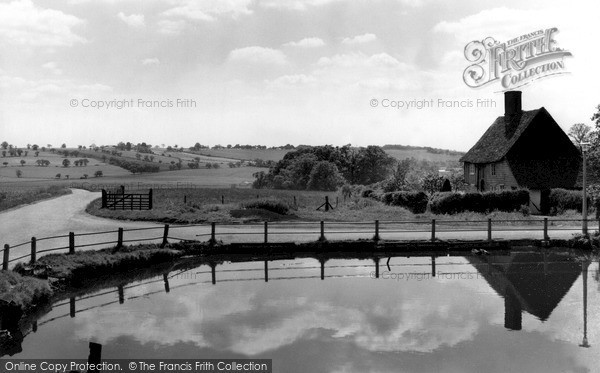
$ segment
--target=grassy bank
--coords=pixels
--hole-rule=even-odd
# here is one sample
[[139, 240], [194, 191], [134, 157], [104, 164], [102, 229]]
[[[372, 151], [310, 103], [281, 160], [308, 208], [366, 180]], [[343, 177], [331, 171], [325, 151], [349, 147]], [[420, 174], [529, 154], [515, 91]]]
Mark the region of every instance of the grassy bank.
[[[240, 223], [258, 221], [279, 221], [283, 220], [318, 221], [322, 220], [329, 221], [422, 221], [434, 219], [442, 221], [464, 222], [464, 224], [481, 224], [489, 218], [496, 220], [513, 220], [506, 225], [540, 224], [540, 217], [528, 215], [518, 212], [500, 212], [496, 211], [485, 214], [481, 213], [467, 212], [451, 215], [433, 214], [429, 212], [421, 214], [415, 214], [401, 207], [388, 205], [370, 198], [354, 197], [345, 199], [335, 192], [319, 192], [305, 191], [231, 188], [227, 189], [205, 188], [179, 189], [155, 189], [154, 194], [154, 209], [147, 211], [130, 211], [102, 209], [100, 199], [93, 201], [87, 208], [87, 212], [93, 215], [115, 219], [149, 221], [184, 224], [209, 222], [232, 223]], [[273, 201], [289, 208], [287, 214], [279, 214], [265, 209], [246, 208], [247, 205], [258, 200]], [[581, 219], [581, 214], [574, 211], [568, 211], [555, 218], [566, 219]], [[327, 195], [334, 208], [326, 213], [323, 208], [317, 210], [325, 201]]]
[[72, 192], [67, 188], [62, 186], [48, 186], [50, 187], [32, 188], [18, 188], [2, 189], [0, 192], [0, 211], [6, 210], [20, 205], [33, 203], [34, 202], [59, 196], [69, 194]]
[[0, 273], [0, 300], [9, 303], [13, 302], [22, 309], [27, 309], [32, 307], [36, 304], [44, 302], [51, 298], [52, 292], [47, 281], [39, 279], [34, 277], [24, 276], [12, 271], [6, 271], [2, 270]]
[[[182, 256], [185, 251], [168, 248], [152, 244], [128, 246], [116, 250], [111, 248], [94, 251], [82, 251], [71, 254], [52, 254], [41, 257], [35, 264], [36, 268], [43, 269], [41, 276], [59, 279], [63, 284], [81, 286], [89, 281], [94, 282], [94, 278], [107, 273], [112, 273], [150, 266], [157, 264], [171, 261]], [[15, 271], [23, 273], [28, 272], [28, 267], [20, 264], [15, 267]]]

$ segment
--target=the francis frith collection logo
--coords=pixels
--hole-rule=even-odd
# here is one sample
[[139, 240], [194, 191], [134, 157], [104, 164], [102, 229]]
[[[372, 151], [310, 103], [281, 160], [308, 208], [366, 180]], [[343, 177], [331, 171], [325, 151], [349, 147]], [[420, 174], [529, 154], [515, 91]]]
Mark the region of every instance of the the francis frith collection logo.
[[510, 90], [530, 83], [535, 80], [546, 77], [566, 73], [564, 58], [571, 55], [571, 53], [558, 47], [553, 37], [558, 32], [558, 28], [550, 28], [545, 30], [541, 29], [500, 43], [490, 36], [480, 41], [473, 41], [466, 45], [464, 52], [465, 58], [472, 64], [467, 67], [463, 74], [464, 81], [469, 87], [478, 88], [495, 82], [499, 82], [503, 90]]

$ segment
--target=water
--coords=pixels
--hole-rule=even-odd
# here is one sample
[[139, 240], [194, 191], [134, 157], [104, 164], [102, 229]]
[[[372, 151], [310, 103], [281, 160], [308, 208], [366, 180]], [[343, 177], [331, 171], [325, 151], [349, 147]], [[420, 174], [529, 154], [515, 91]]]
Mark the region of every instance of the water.
[[[276, 372], [596, 372], [600, 370], [600, 290], [597, 261], [582, 261], [571, 255], [548, 254], [545, 258], [540, 254], [521, 252], [508, 255], [436, 257], [434, 269], [430, 257], [392, 257], [388, 271], [385, 258], [380, 261], [379, 278], [375, 278], [374, 260], [342, 259], [328, 260], [324, 267], [325, 280], [321, 280], [321, 265], [318, 260], [309, 258], [269, 262], [266, 283], [264, 262], [224, 263], [216, 267], [214, 285], [210, 266], [203, 265], [183, 273], [171, 272], [168, 276], [168, 293], [163, 276], [125, 284], [120, 304], [117, 288], [105, 289], [86, 299], [76, 298], [74, 317], [70, 317], [70, 301], [62, 301], [37, 321], [38, 330], [25, 336], [21, 348], [12, 358], [87, 358], [89, 341], [103, 344], [103, 358], [271, 358]], [[584, 320], [584, 284], [587, 289], [587, 320]], [[590, 348], [581, 347], [585, 333]]]

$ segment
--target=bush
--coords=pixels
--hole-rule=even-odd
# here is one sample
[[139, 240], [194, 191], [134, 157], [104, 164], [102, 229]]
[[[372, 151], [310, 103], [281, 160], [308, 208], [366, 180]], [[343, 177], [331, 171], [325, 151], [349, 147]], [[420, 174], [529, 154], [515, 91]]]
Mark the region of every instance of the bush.
[[507, 212], [518, 211], [522, 211], [522, 205], [529, 205], [529, 192], [525, 190], [493, 192], [480, 193], [476, 192], [464, 193], [442, 192], [433, 196], [431, 203], [431, 212], [437, 214], [454, 214], [466, 211], [478, 212], [481, 213], [490, 212], [495, 210]]
[[289, 206], [284, 202], [272, 199], [258, 199], [258, 200], [247, 202], [242, 204], [242, 207], [246, 209], [261, 209], [273, 212], [279, 214], [284, 215], [289, 212]]
[[398, 206], [406, 208], [414, 213], [425, 213], [429, 199], [426, 193], [422, 192], [413, 192], [399, 191], [395, 192], [387, 193], [383, 194], [380, 200], [387, 205]]
[[366, 189], [361, 192], [361, 197], [366, 198], [370, 198], [374, 194], [374, 190], [370, 189]]
[[[557, 188], [550, 191], [548, 203], [549, 210], [551, 215], [560, 214], [568, 210], [577, 210], [578, 212], [582, 212], [582, 191], [570, 190], [563, 189]], [[588, 196], [588, 210], [591, 206], [591, 196]]]

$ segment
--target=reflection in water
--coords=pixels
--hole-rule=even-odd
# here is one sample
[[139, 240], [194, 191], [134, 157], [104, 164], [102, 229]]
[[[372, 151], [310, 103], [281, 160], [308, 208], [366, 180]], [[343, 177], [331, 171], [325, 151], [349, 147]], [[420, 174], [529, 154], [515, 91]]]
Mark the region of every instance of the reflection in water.
[[494, 255], [482, 257], [478, 256], [469, 258], [470, 263], [477, 264], [478, 272], [500, 296], [504, 297], [505, 303], [505, 328], [512, 330], [522, 330], [522, 311], [525, 311], [543, 321], [547, 320], [563, 298], [568, 292], [581, 273], [581, 264], [572, 256], [543, 252], [518, 253], [508, 256], [499, 257]]
[[[595, 371], [600, 351], [594, 344], [600, 325], [600, 297], [598, 292], [586, 293], [589, 260], [583, 263], [573, 256], [556, 253], [519, 252], [508, 255], [472, 256], [430, 256], [394, 257], [385, 262], [376, 257], [365, 260], [310, 258], [271, 261], [256, 257], [254, 262], [209, 262], [188, 272], [162, 274], [155, 278], [122, 285], [90, 295], [78, 296], [72, 309], [69, 299], [56, 305], [50, 313], [40, 318], [38, 331], [27, 336], [17, 357], [86, 357], [88, 341], [102, 343], [104, 358], [180, 357], [269, 358], [289, 372], [384, 372], [399, 371], [416, 372]], [[582, 349], [577, 346], [588, 344], [588, 337], [593, 347]], [[583, 299], [578, 280], [582, 276]]]

